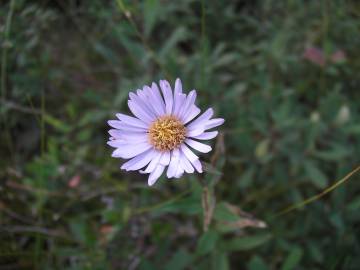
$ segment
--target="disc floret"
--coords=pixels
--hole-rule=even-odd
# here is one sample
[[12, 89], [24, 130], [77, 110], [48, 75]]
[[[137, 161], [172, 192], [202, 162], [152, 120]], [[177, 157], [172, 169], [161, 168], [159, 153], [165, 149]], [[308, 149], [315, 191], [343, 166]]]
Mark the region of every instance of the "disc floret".
[[180, 120], [175, 117], [170, 115], [160, 117], [154, 121], [151, 125], [149, 129], [149, 138], [150, 142], [156, 150], [163, 151], [168, 151], [177, 148], [182, 144], [186, 137], [186, 129]]

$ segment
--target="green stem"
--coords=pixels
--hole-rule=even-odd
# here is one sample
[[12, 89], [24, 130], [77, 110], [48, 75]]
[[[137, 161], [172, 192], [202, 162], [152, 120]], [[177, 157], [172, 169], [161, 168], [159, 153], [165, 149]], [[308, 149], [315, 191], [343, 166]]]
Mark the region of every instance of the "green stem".
[[[9, 43], [9, 39], [12, 19], [15, 8], [15, 0], [11, 0], [10, 5], [9, 11], [7, 17], [5, 25], [4, 38], [3, 49], [1, 59], [1, 79], [0, 77], [1, 83], [1, 100], [4, 104], [6, 102], [7, 94], [6, 84], [7, 66], [7, 54]], [[7, 141], [7, 145], [9, 149], [10, 155], [12, 158], [13, 156], [13, 147], [11, 135], [7, 122], [6, 115], [2, 115], [2, 116], [4, 124], [4, 135]]]
[[[325, 56], [325, 61], [327, 64], [328, 60], [328, 53], [326, 50], [326, 45], [328, 36], [329, 20], [329, 12], [328, 7], [329, 9], [329, 4], [327, 0], [323, 0], [322, 3], [322, 49]], [[326, 81], [326, 76], [325, 72], [326, 64], [325, 65], [321, 70], [321, 74], [320, 85], [321, 92], [323, 95], [326, 91], [327, 84]]]
[[141, 33], [132, 17], [131, 13], [130, 12], [126, 7], [123, 1], [124, 0], [116, 0], [119, 9], [124, 15], [135, 31], [135, 35], [136, 34], [143, 45], [145, 49], [153, 60], [154, 62], [160, 69], [164, 74], [164, 75], [167, 79], [171, 79], [170, 73], [167, 71], [163, 64], [157, 56], [155, 52], [150, 46], [142, 33]]
[[7, 52], [9, 41], [10, 32], [12, 19], [15, 7], [15, 0], [10, 1], [10, 8], [6, 21], [4, 35], [4, 40], [2, 57], [1, 64], [1, 88], [2, 98], [5, 102], [6, 96], [6, 82], [7, 62]]
[[205, 86], [205, 68], [206, 60], [205, 62], [206, 54], [206, 43], [205, 45], [206, 39], [206, 23], [205, 4], [205, 0], [202, 0], [201, 3], [201, 89], [204, 90]]
[[191, 190], [187, 190], [181, 193], [169, 200], [164, 201], [154, 205], [146, 207], [142, 207], [135, 210], [133, 214], [134, 215], [141, 214], [152, 211], [153, 210], [160, 208], [168, 204], [175, 202], [185, 196], [191, 192]]
[[359, 171], [360, 171], [360, 166], [359, 166], [349, 173], [343, 178], [324, 190], [320, 193], [313, 196], [299, 203], [290, 206], [286, 208], [278, 213], [273, 216], [277, 217], [288, 213], [294, 210], [298, 209], [319, 199], [331, 192], [351, 178], [351, 176], [352, 176]]

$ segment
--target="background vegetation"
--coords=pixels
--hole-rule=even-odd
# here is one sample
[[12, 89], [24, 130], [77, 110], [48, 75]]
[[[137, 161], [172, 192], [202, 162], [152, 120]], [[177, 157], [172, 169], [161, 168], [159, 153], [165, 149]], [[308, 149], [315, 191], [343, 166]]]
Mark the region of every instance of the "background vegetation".
[[[289, 0], [240, 1], [150, 0], [141, 1], [61, 0], [13, 0], [0, 2], [1, 55], [0, 204], [0, 269], [243, 269], [256, 270], [281, 269], [360, 269], [360, 195], [359, 175], [355, 175], [345, 184], [321, 199], [307, 206], [280, 216], [276, 214], [286, 207], [320, 192], [355, 168], [359, 164], [360, 148], [360, 33], [360, 5], [358, 1], [333, 0], [313, 1]], [[115, 112], [125, 111], [128, 92], [165, 77], [174, 82], [176, 77], [181, 77], [186, 90], [197, 89], [201, 109], [211, 105], [226, 122], [211, 154], [203, 156], [208, 164], [205, 176], [189, 175], [178, 181], [161, 180], [150, 189], [141, 174], [120, 172], [120, 162], [110, 157], [111, 150], [107, 145], [107, 119], [113, 118]]]

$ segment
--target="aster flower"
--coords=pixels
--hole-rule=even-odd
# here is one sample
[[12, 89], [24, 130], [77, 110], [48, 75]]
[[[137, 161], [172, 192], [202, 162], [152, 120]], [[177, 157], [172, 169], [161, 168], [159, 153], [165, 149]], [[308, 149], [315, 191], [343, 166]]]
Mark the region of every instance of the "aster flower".
[[130, 159], [120, 167], [128, 172], [138, 170], [142, 173], [149, 174], [148, 183], [151, 187], [166, 169], [167, 178], [180, 178], [184, 172], [191, 173], [197, 172], [202, 173], [202, 166], [198, 156], [190, 148], [202, 153], [207, 153], [213, 150], [210, 146], [199, 141], [214, 139], [217, 135], [218, 131], [207, 131], [223, 124], [224, 119], [220, 118], [211, 119], [214, 110], [210, 108], [198, 117], [201, 111], [195, 104], [197, 94], [194, 89], [187, 94], [183, 93], [181, 80], [177, 78], [173, 92], [167, 80], [160, 80], [160, 90], [157, 84], [153, 82], [151, 86], [144, 85], [143, 89], [129, 94], [128, 106], [134, 117], [119, 113], [115, 114], [118, 120], [109, 120], [108, 124], [114, 129], [109, 130], [110, 137], [108, 144], [115, 149], [111, 156], [117, 158]]

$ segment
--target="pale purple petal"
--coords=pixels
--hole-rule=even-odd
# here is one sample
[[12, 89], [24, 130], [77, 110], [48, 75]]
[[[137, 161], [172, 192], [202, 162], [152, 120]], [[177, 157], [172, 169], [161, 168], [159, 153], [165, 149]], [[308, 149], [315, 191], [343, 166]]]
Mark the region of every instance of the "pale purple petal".
[[155, 115], [155, 112], [153, 108], [149, 103], [149, 98], [145, 90], [139, 89], [137, 91], [136, 89], [136, 94], [141, 100], [145, 105], [146, 103], [148, 107]]
[[112, 154], [113, 157], [118, 157], [128, 159], [133, 157], [148, 150], [149, 149], [153, 147], [148, 143], [139, 143], [137, 144], [130, 144], [124, 145], [119, 148], [116, 149]]
[[122, 133], [122, 131], [117, 129], [110, 129], [108, 132], [110, 135], [111, 136], [115, 139], [117, 139], [121, 137]]
[[162, 156], [162, 152], [156, 151], [155, 155], [152, 160], [147, 167], [143, 172], [146, 173], [151, 173], [156, 167], [159, 163], [161, 156]]
[[151, 88], [148, 86], [144, 86], [143, 88], [146, 95], [147, 101], [156, 113], [157, 116], [161, 116], [165, 114], [165, 105], [163, 100], [160, 94], [158, 87], [155, 83], [153, 83]]
[[150, 90], [149, 86], [144, 86], [143, 89], [144, 90], [138, 89], [136, 93], [140, 100], [146, 105], [148, 109], [153, 115], [157, 116], [158, 114], [157, 110], [152, 106], [153, 102], [151, 101], [150, 100], [149, 94], [145, 89], [145, 88], [149, 88], [151, 93], [151, 88]]
[[175, 150], [172, 150], [170, 163], [169, 164], [167, 172], [167, 177], [170, 178], [171, 178], [175, 176], [178, 165], [179, 155], [179, 150], [177, 149], [173, 149]]
[[147, 108], [155, 117], [158, 116], [159, 113], [158, 112], [153, 105], [154, 102], [151, 99], [150, 94], [147, 90], [146, 92], [146, 88], [150, 89], [150, 92], [152, 91], [151, 90], [148, 85], [143, 87], [144, 90], [142, 90], [138, 89], [136, 93], [139, 98], [142, 102], [142, 103], [146, 104]]
[[196, 141], [191, 139], [186, 139], [185, 142], [187, 144], [191, 147], [198, 151], [203, 153], [207, 153], [211, 151], [212, 149], [211, 147], [207, 145]]
[[161, 94], [161, 92], [158, 86], [154, 81], [151, 86], [151, 92], [154, 97], [156, 97], [157, 100], [160, 105], [161, 103], [161, 108], [162, 114], [164, 114], [166, 113], [166, 109], [164, 100]]
[[184, 172], [184, 169], [181, 165], [179, 160], [178, 165], [176, 172], [174, 176], [176, 178], [180, 178], [182, 176]]
[[197, 129], [187, 130], [187, 132], [186, 136], [189, 137], [193, 137], [198, 136], [203, 133], [204, 133], [205, 129], [205, 127], [204, 126], [200, 126], [200, 127], [195, 128]]
[[181, 110], [186, 99], [186, 95], [184, 94], [175, 94], [174, 97], [174, 102], [173, 115], [178, 116], [176, 117], [180, 118], [179, 115], [180, 110]]
[[151, 102], [149, 102], [149, 98], [145, 90], [138, 89], [136, 92], [137, 96], [141, 99], [143, 103], [147, 104], [148, 108], [156, 115], [157, 114], [153, 107], [151, 106]]
[[160, 83], [160, 87], [162, 91], [164, 97], [166, 108], [166, 112], [167, 114], [171, 114], [173, 105], [173, 96], [170, 84], [165, 80], [161, 80]]
[[181, 148], [181, 150], [194, 167], [199, 173], [202, 173], [202, 167], [198, 157], [184, 144], [182, 144], [180, 148]]
[[195, 90], [192, 90], [187, 96], [183, 106], [179, 113], [179, 118], [183, 121], [185, 120], [185, 116], [186, 116], [189, 110], [192, 106], [195, 106], [194, 103], [197, 95]]
[[209, 108], [201, 115], [187, 126], [188, 129], [192, 129], [197, 127], [198, 126], [204, 125], [204, 122], [208, 120], [212, 117], [213, 113], [213, 109], [211, 108]]
[[116, 148], [121, 147], [125, 145], [127, 145], [126, 141], [125, 141], [122, 139], [113, 139], [111, 140], [110, 140], [106, 143], [110, 146]]
[[174, 92], [175, 94], [180, 93], [184, 92], [182, 90], [182, 83], [180, 79], [181, 78], [177, 78], [175, 82]]
[[146, 132], [147, 130], [148, 129], [137, 127], [131, 126], [124, 123], [118, 120], [109, 120], [108, 123], [110, 126], [115, 128], [119, 130], [125, 131], [138, 132]]
[[148, 180], [148, 185], [151, 186], [156, 182], [163, 172], [165, 168], [166, 167], [160, 164], [155, 168], [155, 170], [150, 173]]
[[201, 173], [203, 172], [202, 167], [202, 165], [199, 159], [198, 159], [194, 161], [193, 160], [192, 164], [195, 168], [197, 172]]
[[129, 132], [143, 134], [147, 132], [147, 130], [142, 129], [135, 127], [124, 124], [123, 125], [123, 126], [118, 128], [118, 130], [122, 131], [123, 132]]
[[186, 173], [192, 173], [194, 172], [194, 168], [193, 167], [182, 151], [181, 152], [180, 150], [179, 161], [181, 165], [184, 169]]
[[130, 100], [129, 99], [128, 104], [129, 108], [134, 115], [138, 118], [144, 122], [148, 124], [150, 124], [155, 118], [147, 114], [144, 110], [144, 109], [139, 106], [138, 105], [138, 104]]
[[130, 132], [122, 132], [122, 133], [119, 138], [120, 139], [124, 140], [127, 143], [133, 143], [148, 142], [149, 140], [148, 135], [146, 132], [142, 133]]
[[137, 127], [143, 128], [146, 129], [148, 128], [148, 124], [147, 124], [140, 120], [134, 117], [128, 116], [124, 114], [118, 113], [117, 112], [116, 117], [124, 123], [130, 125]]
[[108, 125], [110, 125], [112, 127], [117, 128], [117, 129], [122, 126], [123, 123], [121, 121], [117, 120], [109, 120], [107, 121]]
[[156, 153], [155, 150], [151, 149], [150, 149], [143, 153], [142, 153], [128, 161], [121, 166], [121, 169], [126, 169], [124, 170], [128, 171], [138, 170], [144, 167], [152, 160]]
[[194, 105], [192, 106], [191, 106], [188, 112], [184, 117], [184, 119], [183, 123], [185, 124], [187, 123], [196, 117], [201, 111], [199, 108]]
[[198, 155], [197, 157], [185, 144], [181, 144], [180, 148], [181, 150], [190, 162], [192, 163], [193, 161], [198, 159]]
[[[153, 118], [157, 117], [153, 109], [150, 105], [148, 101], [148, 100], [143, 101], [137, 94], [131, 93], [129, 95], [131, 101], [132, 101], [141, 108], [142, 108], [145, 113]], [[140, 89], [139, 91], [141, 91]]]
[[212, 119], [207, 122], [205, 128], [206, 130], [219, 126], [223, 124], [225, 120], [221, 118], [214, 118], [216, 119]]
[[201, 140], [209, 140], [214, 138], [218, 135], [218, 131], [213, 131], [209, 132], [205, 132], [199, 135], [193, 137], [193, 138]]
[[169, 151], [167, 151], [163, 153], [160, 159], [159, 163], [165, 166], [169, 165], [170, 159], [170, 155], [171, 155]]

